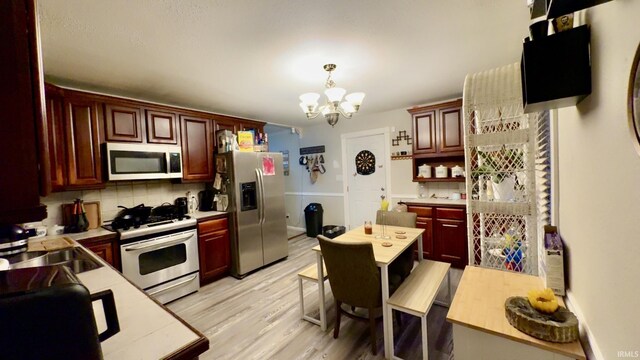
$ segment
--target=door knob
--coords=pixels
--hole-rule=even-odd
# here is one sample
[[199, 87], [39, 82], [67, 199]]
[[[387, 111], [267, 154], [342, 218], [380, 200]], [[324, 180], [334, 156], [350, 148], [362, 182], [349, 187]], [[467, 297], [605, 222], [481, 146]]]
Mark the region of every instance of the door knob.
[[381, 187], [381, 191], [385, 191], [385, 188], [383, 187]]

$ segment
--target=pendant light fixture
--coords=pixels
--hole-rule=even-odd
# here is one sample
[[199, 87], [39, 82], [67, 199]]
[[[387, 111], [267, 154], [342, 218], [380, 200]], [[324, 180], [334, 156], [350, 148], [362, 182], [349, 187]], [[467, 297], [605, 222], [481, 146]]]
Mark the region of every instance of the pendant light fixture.
[[351, 93], [345, 96], [346, 90], [342, 88], [337, 87], [330, 74], [336, 69], [336, 64], [327, 64], [323, 67], [328, 73], [328, 77], [325, 83], [325, 88], [326, 104], [318, 107], [318, 101], [321, 96], [317, 93], [305, 93], [300, 96], [300, 106], [308, 119], [312, 119], [316, 117], [321, 113], [332, 127], [338, 122], [340, 115], [348, 119], [352, 118], [353, 114], [357, 113], [365, 95], [363, 92], [359, 92]]

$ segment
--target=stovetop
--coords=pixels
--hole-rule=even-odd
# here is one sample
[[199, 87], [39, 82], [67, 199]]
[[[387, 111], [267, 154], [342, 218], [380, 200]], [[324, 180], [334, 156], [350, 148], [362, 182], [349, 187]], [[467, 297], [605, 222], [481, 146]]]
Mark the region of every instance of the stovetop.
[[122, 210], [111, 223], [103, 226], [105, 229], [120, 233], [120, 239], [128, 239], [136, 237], [148, 237], [154, 234], [170, 232], [177, 232], [184, 228], [190, 227], [194, 227], [197, 221], [189, 216], [184, 214], [172, 205], [165, 205], [154, 208], [149, 211], [138, 211], [145, 205], [141, 204], [134, 208]]

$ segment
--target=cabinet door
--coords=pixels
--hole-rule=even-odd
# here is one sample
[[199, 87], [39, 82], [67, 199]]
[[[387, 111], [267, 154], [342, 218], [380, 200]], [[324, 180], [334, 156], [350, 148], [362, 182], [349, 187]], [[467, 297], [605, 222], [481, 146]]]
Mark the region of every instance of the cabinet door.
[[227, 275], [230, 267], [230, 253], [229, 234], [228, 230], [221, 230], [199, 235], [199, 248], [200, 268], [201, 284], [208, 283], [223, 276]]
[[183, 180], [190, 181], [207, 181], [213, 179], [213, 166], [212, 162], [213, 152], [213, 141], [211, 120], [182, 115], [180, 116], [181, 128], [181, 138], [183, 165]]
[[451, 155], [464, 154], [464, 148], [462, 116], [461, 107], [453, 107], [455, 108], [450, 108], [439, 110], [438, 115], [438, 131], [439, 135], [438, 144], [438, 152]]
[[430, 111], [413, 115], [413, 150], [414, 154], [419, 154], [436, 153], [436, 111]]
[[177, 145], [179, 136], [178, 133], [177, 119], [175, 113], [152, 110], [146, 110], [147, 143], [170, 144]]
[[99, 143], [99, 119], [98, 104], [89, 97], [74, 94], [65, 97], [64, 103], [65, 109], [66, 150], [68, 162], [68, 184], [67, 188], [72, 187], [77, 188], [103, 186], [101, 161]]
[[435, 250], [441, 261], [448, 262], [457, 268], [464, 268], [467, 263], [467, 246], [466, 237], [467, 233], [465, 223], [466, 222], [462, 220], [438, 219], [435, 222], [435, 226], [434, 233], [436, 242], [435, 246]]
[[107, 104], [105, 106], [106, 140], [109, 141], [132, 142], [143, 142], [142, 127], [141, 110], [139, 107], [116, 104]]
[[254, 131], [254, 134], [263, 133], [264, 133], [264, 126], [263, 124], [249, 123], [241, 122], [237, 125], [239, 130], [248, 131]]
[[[426, 229], [422, 235], [423, 253], [423, 257], [426, 259], [435, 259], [433, 247], [433, 220], [430, 218], [421, 217], [417, 217], [416, 227]], [[417, 246], [416, 251], [417, 253]]]
[[89, 250], [93, 252], [98, 256], [114, 267], [117, 268], [116, 258], [112, 242], [111, 241], [107, 242], [93, 243], [79, 242]]
[[55, 192], [58, 191], [63, 191], [66, 185], [66, 174], [65, 141], [64, 128], [63, 105], [63, 98], [60, 96], [51, 92], [46, 92], [46, 99], [47, 128], [48, 146], [48, 157], [50, 168], [50, 172], [51, 190]]

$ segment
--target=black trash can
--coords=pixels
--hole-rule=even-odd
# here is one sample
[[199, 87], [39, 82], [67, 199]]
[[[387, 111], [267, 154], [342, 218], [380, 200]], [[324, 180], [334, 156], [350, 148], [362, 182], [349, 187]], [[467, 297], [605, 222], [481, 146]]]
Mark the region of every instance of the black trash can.
[[305, 214], [306, 232], [307, 237], [316, 237], [317, 235], [322, 233], [322, 229], [323, 213], [322, 205], [318, 203], [310, 203], [304, 210]]

